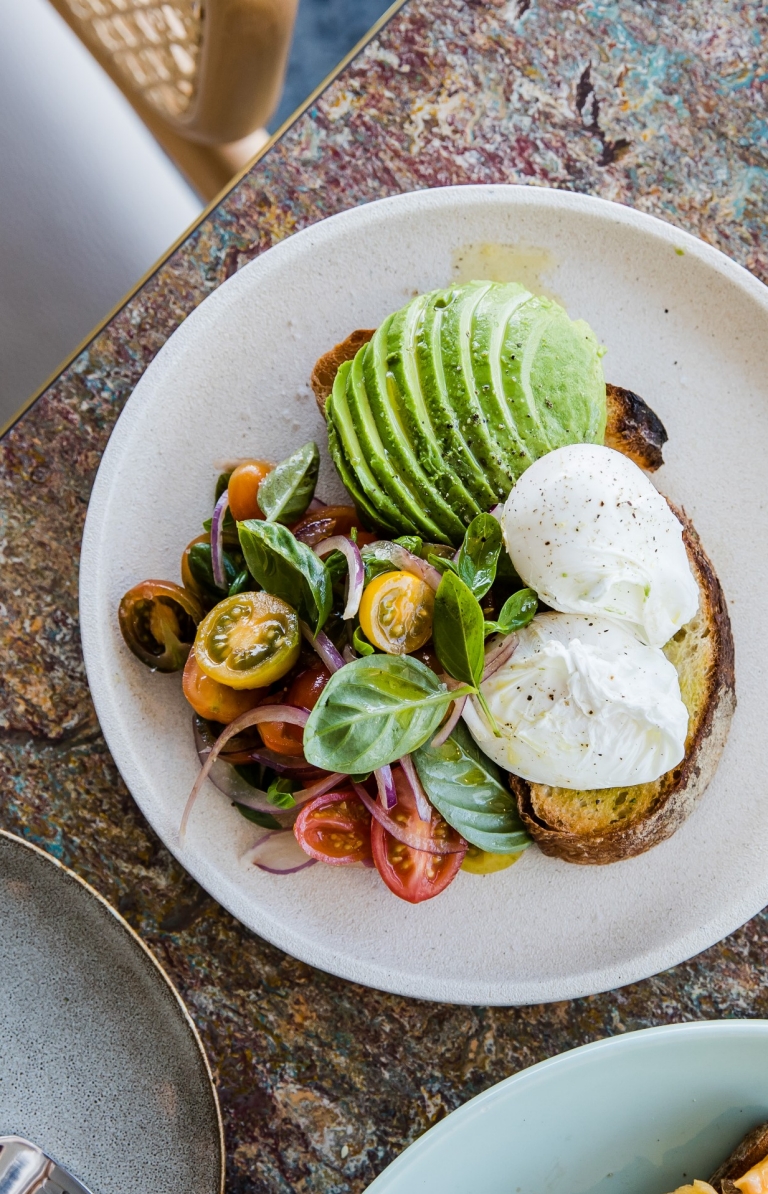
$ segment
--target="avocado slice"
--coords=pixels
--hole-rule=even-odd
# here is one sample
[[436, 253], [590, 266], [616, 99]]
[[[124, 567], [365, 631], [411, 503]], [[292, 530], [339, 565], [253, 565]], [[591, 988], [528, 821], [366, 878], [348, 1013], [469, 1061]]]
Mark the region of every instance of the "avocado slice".
[[379, 428], [369, 403], [364, 373], [364, 361], [370, 358], [372, 348], [369, 344], [359, 350], [346, 377], [345, 395], [350, 416], [354, 424], [357, 437], [369, 467], [381, 489], [395, 505], [397, 509], [405, 513], [420, 534], [428, 538], [437, 536], [438, 542], [444, 539], [444, 531], [430, 515], [434, 506], [434, 494], [418, 493], [420, 468], [415, 460], [404, 459], [401, 454], [392, 461], [379, 433]]
[[326, 410], [337, 434], [339, 444], [355, 478], [357, 492], [363, 494], [374, 523], [397, 534], [408, 533], [418, 534], [419, 530], [404, 511], [398, 508], [388, 495], [382, 491], [370, 469], [354, 425], [347, 402], [348, 381], [354, 362], [345, 362], [338, 371]]

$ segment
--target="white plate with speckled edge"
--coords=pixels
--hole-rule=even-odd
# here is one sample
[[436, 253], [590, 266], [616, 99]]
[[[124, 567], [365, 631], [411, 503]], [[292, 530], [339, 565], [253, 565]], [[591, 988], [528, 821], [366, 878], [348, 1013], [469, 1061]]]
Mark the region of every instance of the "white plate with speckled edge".
[[[172, 336], [144, 374], [116, 425], [94, 484], [83, 540], [80, 609], [87, 674], [106, 740], [136, 801], [164, 842], [209, 893], [258, 934], [310, 964], [363, 984], [427, 999], [484, 1004], [521, 1004], [575, 997], [636, 981], [697, 953], [740, 925], [768, 903], [768, 864], [762, 844], [768, 835], [768, 754], [764, 749], [764, 678], [768, 673], [768, 636], [760, 631], [768, 571], [765, 548], [768, 441], [768, 289], [712, 247], [652, 217], [592, 197], [531, 187], [471, 186], [410, 193], [344, 212], [294, 235], [246, 266], [202, 303]], [[150, 675], [123, 645], [115, 615], [122, 592], [145, 577], [178, 578], [180, 552], [209, 514], [216, 461], [250, 454], [279, 459], [312, 436], [324, 449], [318, 492], [327, 500], [343, 494], [325, 449], [324, 425], [307, 382], [316, 357], [355, 328], [375, 326], [417, 292], [445, 285], [458, 276], [492, 270], [559, 296], [572, 316], [586, 318], [607, 347], [606, 377], [643, 395], [665, 422], [670, 436], [657, 484], [691, 515], [726, 590], [736, 642], [738, 708], [716, 778], [693, 816], [672, 838], [641, 857], [606, 867], [580, 867], [547, 858], [532, 848], [508, 871], [482, 878], [464, 873], [437, 899], [414, 907], [392, 897], [375, 873], [318, 866], [290, 877], [271, 877], [241, 863], [255, 831], [211, 785], [197, 804], [184, 845], [177, 826], [198, 765], [178, 676]]]
[[730, 1154], [747, 1132], [768, 1120], [768, 1020], [734, 1020], [667, 1025], [625, 1034], [585, 1045], [530, 1067], [483, 1092], [421, 1136], [368, 1187], [369, 1194], [513, 1194], [661, 1194], [698, 1179], [706, 1180]]
[[34, 845], [0, 829], [0, 1135], [19, 1135], [32, 1141], [82, 1181], [93, 1194], [155, 1194], [224, 1194], [224, 1134], [215, 1089], [199, 1034], [177, 992], [143, 942], [105, 900], [74, 873]]

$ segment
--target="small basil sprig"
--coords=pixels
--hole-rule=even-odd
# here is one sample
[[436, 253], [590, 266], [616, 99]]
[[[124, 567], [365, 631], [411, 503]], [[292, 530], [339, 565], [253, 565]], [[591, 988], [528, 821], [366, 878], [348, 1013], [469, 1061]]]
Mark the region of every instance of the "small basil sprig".
[[269, 785], [266, 792], [267, 800], [276, 807], [285, 810], [293, 809], [297, 805], [292, 793], [296, 790], [297, 785], [294, 781], [286, 777], [276, 777]]
[[393, 762], [421, 746], [436, 729], [452, 699], [475, 691], [469, 686], [450, 691], [428, 666], [410, 656], [376, 654], [355, 660], [332, 675], [310, 715], [304, 733], [305, 758], [314, 766], [353, 775], [369, 772]]
[[268, 521], [277, 521], [285, 524], [295, 522], [304, 515], [313, 497], [319, 473], [320, 456], [317, 444], [311, 441], [276, 466], [262, 481], [259, 487], [257, 498], [259, 506]]
[[375, 649], [364, 635], [359, 626], [354, 629], [352, 646], [359, 656], [363, 657], [371, 655], [375, 653]]
[[533, 590], [526, 588], [512, 594], [503, 605], [496, 621], [484, 621], [484, 637], [496, 633], [507, 635], [528, 625], [536, 613], [538, 605], [538, 599], [536, 594]]
[[484, 619], [478, 600], [464, 582], [454, 572], [447, 572], [443, 576], [436, 594], [433, 617], [433, 641], [440, 663], [448, 674], [458, 681], [471, 685], [476, 689], [478, 700], [495, 735], [499, 737], [500, 731], [479, 687], [484, 667]]
[[498, 521], [489, 513], [481, 513], [474, 518], [467, 529], [459, 554], [457, 564], [457, 574], [478, 599], [486, 594], [495, 580], [498, 560], [502, 546], [501, 528]]
[[323, 626], [332, 608], [333, 596], [331, 581], [323, 563], [308, 546], [298, 541], [288, 529], [279, 523], [249, 520], [237, 524], [241, 548], [249, 571], [262, 588], [290, 604], [317, 633]]
[[499, 769], [476, 744], [464, 723], [460, 721], [444, 744], [436, 749], [428, 741], [413, 754], [413, 760], [428, 797], [447, 822], [471, 844], [493, 854], [518, 854], [532, 842], [521, 822], [514, 799]]

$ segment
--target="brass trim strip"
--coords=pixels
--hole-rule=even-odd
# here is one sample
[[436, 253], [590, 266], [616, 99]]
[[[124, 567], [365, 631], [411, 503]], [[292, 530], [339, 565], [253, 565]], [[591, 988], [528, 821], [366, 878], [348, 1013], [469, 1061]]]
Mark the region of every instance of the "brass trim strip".
[[20, 845], [37, 854], [56, 867], [95, 898], [117, 922], [123, 931], [137, 944], [166, 984], [177, 1003], [200, 1053], [208, 1078], [218, 1124], [219, 1150], [219, 1174], [220, 1194], [225, 1194], [226, 1164], [226, 1149], [223, 1120], [215, 1080], [201, 1035], [188, 1009], [175, 985], [147, 944], [143, 939], [101, 893], [73, 870], [47, 851], [28, 840], [0, 827], [0, 837]]
[[4, 437], [35, 403], [107, 326], [206, 219], [223, 199], [233, 190], [253, 167], [281, 138], [297, 120], [301, 117], [391, 19], [404, 7], [408, 0], [395, 0], [372, 27], [269, 139], [247, 164], [237, 173], [203, 210], [199, 217], [178, 237], [110, 311], [88, 334], [5, 424], [0, 425], [0, 438]]

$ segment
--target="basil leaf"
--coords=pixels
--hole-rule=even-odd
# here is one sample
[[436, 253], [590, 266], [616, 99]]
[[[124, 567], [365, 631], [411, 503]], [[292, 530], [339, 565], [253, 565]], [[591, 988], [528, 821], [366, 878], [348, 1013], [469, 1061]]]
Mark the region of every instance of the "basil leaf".
[[526, 588], [514, 593], [503, 605], [497, 621], [485, 621], [484, 626], [484, 633], [486, 637], [490, 634], [495, 633], [507, 635], [527, 625], [535, 615], [538, 605], [538, 599], [536, 594], [533, 590]]
[[427, 558], [427, 562], [434, 567], [443, 575], [449, 570], [458, 575], [458, 567], [456, 562], [450, 557], [439, 556], [430, 552]]
[[224, 490], [228, 488], [229, 481], [232, 474], [229, 472], [227, 473], [223, 473], [218, 477], [215, 488], [215, 494], [214, 503], [218, 502]]
[[282, 599], [295, 608], [299, 614], [317, 633], [323, 626], [331, 610], [333, 599], [330, 577], [323, 563], [308, 546], [298, 541], [288, 529], [279, 523], [249, 520], [238, 524], [240, 542], [246, 564], [251, 574], [265, 591]]
[[281, 809], [285, 810], [294, 808], [296, 804], [293, 794], [297, 786], [293, 780], [285, 777], [277, 777], [270, 784], [266, 792], [266, 796], [270, 803]]
[[477, 599], [463, 581], [454, 572], [446, 572], [443, 577], [436, 593], [433, 620], [433, 638], [435, 649], [441, 664], [447, 673], [455, 679], [475, 686], [479, 685], [484, 665], [484, 652], [483, 615]]
[[359, 626], [355, 628], [353, 636], [353, 647], [359, 656], [365, 657], [375, 653], [375, 649], [364, 635]]
[[478, 747], [464, 723], [460, 722], [445, 743], [436, 749], [428, 742], [413, 753], [413, 760], [420, 779], [430, 800], [447, 822], [471, 844], [494, 854], [519, 853], [532, 842], [520, 820], [514, 798], [504, 780], [502, 772]]
[[375, 654], [352, 662], [331, 676], [310, 716], [304, 731], [304, 754], [311, 764], [329, 771], [357, 774], [377, 769], [416, 749], [435, 731], [452, 699], [473, 689], [448, 690], [431, 669], [411, 656]]
[[404, 548], [416, 556], [420, 556], [423, 545], [423, 541], [420, 536], [410, 535], [405, 535], [394, 539], [394, 543]]
[[274, 830], [283, 828], [280, 822], [277, 818], [268, 813], [258, 811], [235, 802], [235, 806], [240, 814], [248, 820], [266, 829]]
[[493, 583], [496, 576], [497, 565], [502, 545], [502, 537], [500, 524], [492, 515], [486, 513], [475, 516], [467, 530], [459, 554], [457, 570], [459, 576], [478, 599], [485, 595]]
[[241, 572], [243, 562], [239, 552], [231, 553], [225, 551], [223, 555], [225, 574], [227, 582], [227, 588], [219, 588], [215, 583], [213, 575], [211, 545], [204, 543], [196, 543], [189, 550], [187, 557], [187, 563], [191, 574], [201, 587], [207, 590], [218, 599], [222, 595], [226, 595], [229, 588], [235, 581]]
[[243, 592], [252, 591], [254, 582], [250, 574], [247, 569], [244, 569], [238, 573], [234, 580], [229, 586], [228, 595], [232, 596]]
[[342, 552], [338, 551], [333, 551], [325, 558], [324, 563], [329, 575], [332, 585], [347, 578], [348, 574], [349, 568], [346, 558]]
[[361, 552], [365, 573], [365, 585], [377, 576], [383, 573], [395, 570], [395, 566], [390, 559], [392, 544], [382, 539], [373, 543], [362, 547]]
[[304, 515], [313, 497], [319, 473], [320, 456], [317, 444], [311, 441], [273, 468], [258, 486], [257, 503], [268, 521], [276, 521], [287, 524], [296, 521]]

